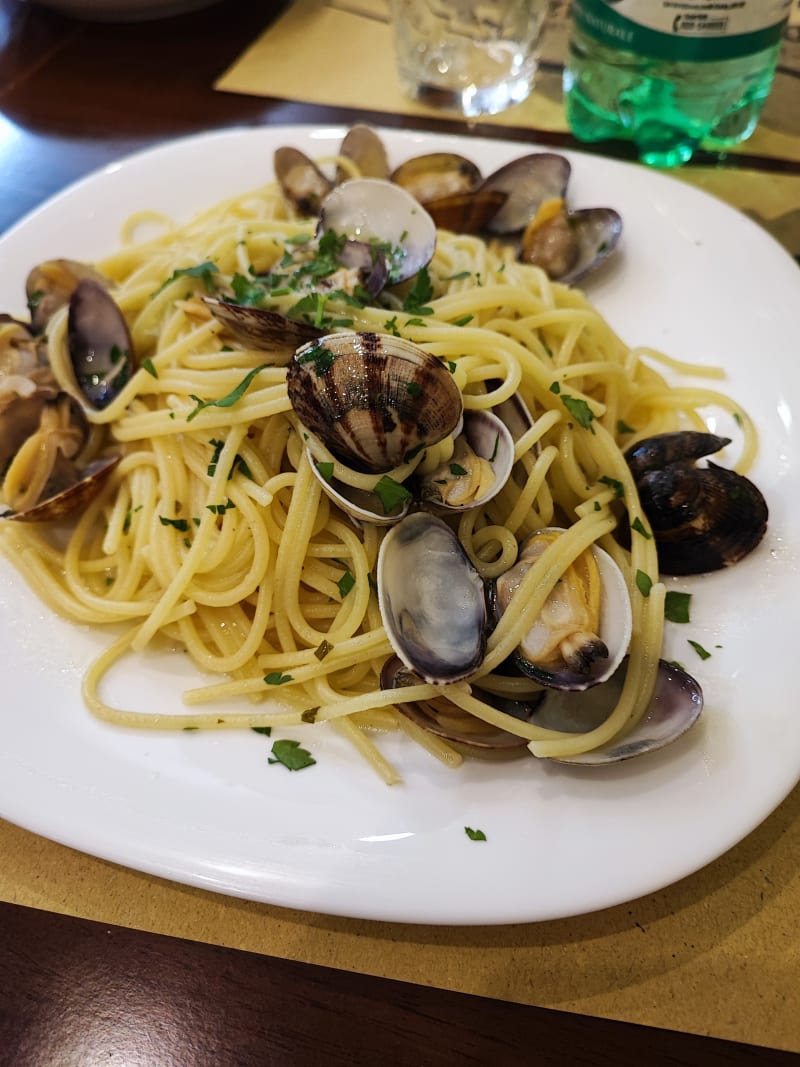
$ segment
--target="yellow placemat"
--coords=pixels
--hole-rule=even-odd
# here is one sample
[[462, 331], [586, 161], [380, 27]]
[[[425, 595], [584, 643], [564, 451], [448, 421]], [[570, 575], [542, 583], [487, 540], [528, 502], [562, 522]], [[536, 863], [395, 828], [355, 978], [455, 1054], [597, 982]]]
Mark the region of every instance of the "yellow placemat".
[[[387, 0], [297, 0], [221, 75], [214, 87], [218, 90], [396, 114], [458, 118], [451, 114], [421, 106], [404, 95], [395, 69]], [[480, 119], [482, 123], [544, 131], [566, 132], [559, 68], [566, 51], [569, 0], [554, 0], [542, 44], [542, 66], [534, 93], [524, 102], [498, 115]], [[788, 37], [773, 92], [765, 108], [760, 126], [741, 150], [751, 154], [800, 162], [800, 45]]]
[[800, 951], [797, 922], [800, 911], [800, 787], [771, 817], [739, 846], [702, 871], [654, 895], [591, 915], [539, 924], [466, 928], [415, 926], [334, 918], [228, 898], [137, 873], [76, 852], [0, 821], [0, 899], [130, 927], [485, 996], [780, 1048], [800, 1053]]
[[[419, 105], [404, 95], [395, 69], [387, 0], [295, 0], [283, 16], [270, 26], [215, 83], [215, 89], [352, 108], [360, 108], [399, 114], [440, 117], [446, 113]], [[523, 103], [485, 121], [501, 125], [531, 127], [544, 130], [565, 129], [559, 77], [555, 92], [545, 92], [542, 87], [547, 78], [542, 74], [539, 90]]]

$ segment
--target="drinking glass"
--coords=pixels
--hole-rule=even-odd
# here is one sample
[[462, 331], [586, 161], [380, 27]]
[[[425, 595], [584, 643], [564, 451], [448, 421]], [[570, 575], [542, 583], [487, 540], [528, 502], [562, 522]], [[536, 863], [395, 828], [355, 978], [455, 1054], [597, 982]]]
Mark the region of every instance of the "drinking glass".
[[390, 0], [390, 6], [398, 71], [403, 90], [419, 103], [455, 110], [469, 117], [495, 113], [524, 100], [532, 89], [538, 62], [537, 50], [549, 0], [483, 0], [477, 3], [466, 0]]

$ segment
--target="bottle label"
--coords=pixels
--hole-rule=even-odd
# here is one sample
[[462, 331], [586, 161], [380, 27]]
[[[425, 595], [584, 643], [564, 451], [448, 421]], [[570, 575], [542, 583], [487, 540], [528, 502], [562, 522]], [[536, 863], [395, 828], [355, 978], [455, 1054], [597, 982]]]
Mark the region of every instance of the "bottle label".
[[573, 14], [576, 24], [586, 33], [604, 44], [629, 52], [658, 59], [681, 61], [723, 60], [756, 53], [779, 42], [794, 0], [573, 0]]

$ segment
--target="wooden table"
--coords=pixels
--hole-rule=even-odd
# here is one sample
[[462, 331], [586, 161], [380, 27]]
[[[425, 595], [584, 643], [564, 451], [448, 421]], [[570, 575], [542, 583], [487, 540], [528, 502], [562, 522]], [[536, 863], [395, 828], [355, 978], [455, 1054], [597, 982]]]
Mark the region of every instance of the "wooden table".
[[[251, 1064], [386, 1063], [788, 1064], [800, 1050], [800, 944], [790, 903], [799, 901], [800, 792], [796, 792], [743, 844], [699, 874], [650, 898], [594, 916], [527, 927], [444, 930], [342, 920], [236, 901], [150, 878], [70, 851], [9, 824], [0, 826], [0, 1009], [0, 1064], [12, 1066], [111, 1063]], [[418, 120], [216, 92], [211, 83], [279, 10], [278, 5], [225, 2], [169, 22], [119, 26], [77, 22], [17, 0], [0, 0], [0, 231], [74, 179], [133, 150], [197, 130], [268, 123], [370, 120], [396, 126], [418, 126]], [[744, 157], [726, 166], [762, 166], [765, 173], [800, 174], [799, 165]], [[485, 128], [486, 136], [531, 138], [531, 130]], [[569, 135], [534, 132], [536, 139], [571, 146]], [[438, 118], [425, 124], [443, 130], [461, 128]], [[622, 145], [601, 148], [630, 156]]]

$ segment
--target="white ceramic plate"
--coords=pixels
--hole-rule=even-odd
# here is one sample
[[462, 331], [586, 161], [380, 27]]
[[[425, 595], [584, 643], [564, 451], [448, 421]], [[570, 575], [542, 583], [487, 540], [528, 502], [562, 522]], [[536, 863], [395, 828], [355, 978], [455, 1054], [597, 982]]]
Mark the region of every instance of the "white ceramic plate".
[[[714, 860], [766, 818], [800, 779], [800, 739], [795, 670], [800, 538], [799, 371], [797, 332], [800, 274], [789, 256], [754, 224], [727, 206], [681, 183], [637, 167], [575, 154], [570, 195], [573, 207], [614, 204], [626, 220], [622, 251], [588, 286], [591, 295], [627, 342], [657, 346], [687, 360], [723, 364], [729, 373], [725, 386], [749, 408], [761, 431], [761, 456], [753, 474], [772, 507], [767, 538], [752, 556], [728, 572], [671, 583], [694, 593], [691, 625], [669, 625], [667, 656], [684, 662], [704, 686], [707, 710], [695, 730], [666, 751], [606, 769], [574, 769], [527, 760], [501, 766], [473, 763], [449, 772], [402, 738], [387, 738], [383, 748], [402, 770], [405, 784], [390, 789], [331, 731], [309, 728], [303, 736], [318, 764], [298, 774], [266, 763], [271, 741], [255, 734], [135, 733], [93, 721], [80, 699], [81, 672], [107, 638], [54, 617], [0, 559], [3, 742], [0, 746], [0, 816], [69, 846], [160, 876], [268, 903], [357, 917], [442, 924], [536, 921], [600, 909], [657, 890]], [[0, 239], [0, 309], [24, 313], [23, 278], [34, 262], [57, 255], [91, 260], [115, 249], [122, 220], [137, 208], [157, 208], [180, 219], [225, 195], [250, 188], [271, 176], [272, 149], [287, 142], [318, 155], [334, 149], [344, 131], [338, 128], [270, 128], [207, 134], [160, 147], [111, 166], [67, 189]], [[152, 657], [142, 668], [120, 667], [108, 692], [122, 706], [173, 709], [193, 677], [181, 652]], [[527, 150], [524, 145], [386, 131], [394, 161], [449, 143], [488, 170]], [[714, 653], [704, 662], [690, 649], [688, 637]], [[485, 831], [485, 844], [468, 839], [466, 826]]]

